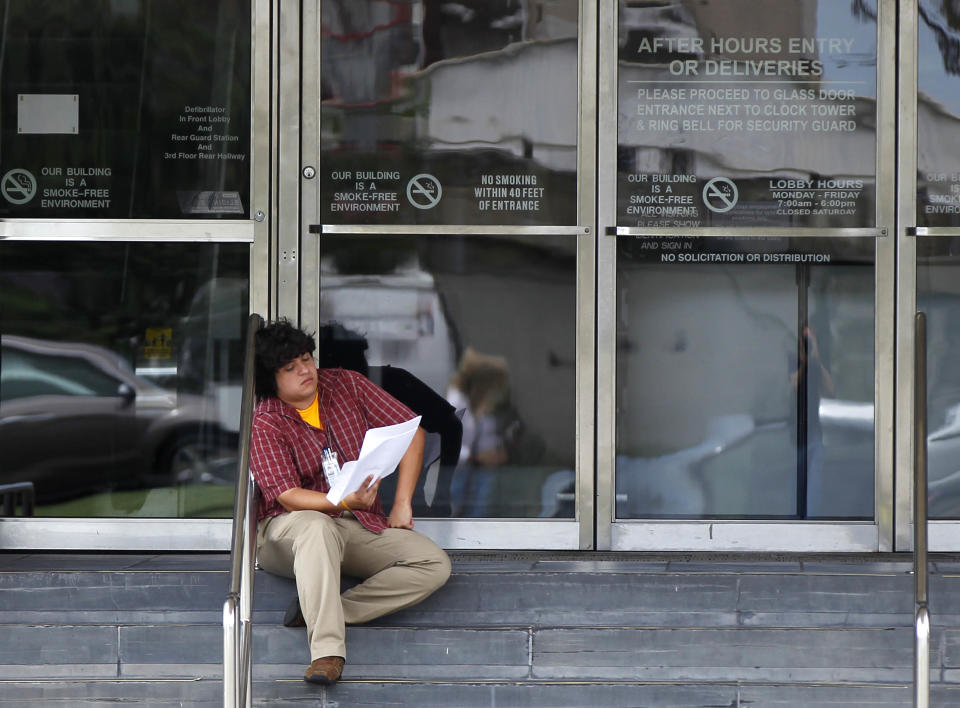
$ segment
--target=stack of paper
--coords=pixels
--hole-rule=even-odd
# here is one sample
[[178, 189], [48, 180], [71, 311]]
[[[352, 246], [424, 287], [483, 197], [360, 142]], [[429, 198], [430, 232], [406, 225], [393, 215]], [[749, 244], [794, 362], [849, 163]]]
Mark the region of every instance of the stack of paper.
[[392, 473], [407, 450], [419, 426], [421, 415], [408, 421], [393, 425], [370, 429], [366, 432], [357, 461], [348, 461], [343, 465], [335, 483], [327, 495], [328, 500], [338, 506], [343, 498], [357, 490], [368, 476], [373, 476], [371, 483]]

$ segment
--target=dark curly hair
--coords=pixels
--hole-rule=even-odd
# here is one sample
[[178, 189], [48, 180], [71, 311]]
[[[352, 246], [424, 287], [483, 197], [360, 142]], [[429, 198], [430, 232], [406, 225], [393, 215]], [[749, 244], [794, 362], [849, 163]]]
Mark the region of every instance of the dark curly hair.
[[313, 353], [316, 348], [314, 337], [293, 325], [288, 319], [284, 318], [263, 327], [257, 331], [255, 339], [255, 384], [257, 397], [261, 399], [277, 396], [276, 373], [282, 366], [306, 353]]

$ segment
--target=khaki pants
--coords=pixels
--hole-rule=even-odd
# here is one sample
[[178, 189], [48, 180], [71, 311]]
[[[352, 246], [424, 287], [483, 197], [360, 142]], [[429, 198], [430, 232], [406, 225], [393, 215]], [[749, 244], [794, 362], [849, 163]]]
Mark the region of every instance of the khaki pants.
[[[369, 531], [347, 512], [340, 519], [315, 511], [304, 510], [285, 513], [259, 522], [257, 538], [258, 559], [262, 568], [272, 573], [295, 579], [306, 627], [312, 659], [333, 656], [345, 657], [345, 624], [361, 623], [413, 605], [427, 597], [446, 582], [450, 572], [450, 562], [445, 552], [427, 537], [407, 529], [386, 529], [381, 535]], [[340, 594], [341, 570], [348, 575], [364, 579], [362, 583]]]

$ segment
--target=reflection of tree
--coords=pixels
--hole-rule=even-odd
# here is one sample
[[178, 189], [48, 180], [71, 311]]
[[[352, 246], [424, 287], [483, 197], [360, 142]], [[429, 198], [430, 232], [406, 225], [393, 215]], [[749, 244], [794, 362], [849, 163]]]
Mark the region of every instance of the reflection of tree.
[[[439, 61], [499, 50], [514, 42], [525, 41], [529, 23], [530, 3], [510, 0], [468, 0], [457, 2], [446, 2], [442, 0], [424, 0], [422, 32], [424, 68]], [[543, 7], [537, 7], [533, 9], [542, 15]]]
[[943, 14], [934, 8], [930, 7], [930, 0], [921, 0], [918, 4], [919, 17], [934, 34], [943, 59], [945, 71], [949, 74], [960, 74], [960, 39], [957, 29], [960, 24], [960, 4], [955, 0], [943, 0], [942, 8]]
[[4, 255], [0, 270], [0, 332], [53, 340], [85, 342], [114, 349], [132, 363], [148, 327], [171, 326], [176, 340], [181, 332], [181, 318], [188, 314], [194, 295], [213, 277], [247, 278], [248, 247], [244, 244], [219, 244], [109, 243], [91, 244], [71, 243], [68, 247], [52, 248], [49, 243], [26, 243], [4, 244]]
[[957, 28], [960, 24], [960, 2], [957, 0], [943, 0], [943, 12], [951, 28]]
[[867, 19], [876, 23], [877, 19], [877, 13], [873, 6], [865, 0], [853, 0], [852, 15], [858, 19]]
[[[233, 152], [249, 152], [250, 0], [160, 0], [128, 2], [101, 0], [8, 0], [0, 5], [0, 63], [4, 129], [2, 145], [4, 163], [31, 169], [48, 165], [111, 168], [111, 175], [87, 186], [110, 188], [109, 214], [93, 206], [63, 206], [40, 213], [38, 201], [16, 208], [0, 200], [1, 212], [17, 216], [138, 217], [181, 217], [175, 190], [227, 188], [249, 184], [249, 160], [164, 160], [164, 153], [176, 149], [170, 138], [171, 131], [194, 132], [180, 124], [185, 105], [224, 107], [228, 122], [214, 124], [211, 132], [239, 136], [240, 140], [223, 145]], [[78, 94], [79, 135], [18, 135], [16, 131], [16, 94]], [[194, 143], [185, 152], [196, 153]]]

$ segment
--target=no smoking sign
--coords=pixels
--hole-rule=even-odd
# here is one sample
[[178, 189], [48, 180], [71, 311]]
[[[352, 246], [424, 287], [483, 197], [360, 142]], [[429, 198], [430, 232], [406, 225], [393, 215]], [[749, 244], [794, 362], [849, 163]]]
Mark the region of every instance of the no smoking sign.
[[31, 172], [21, 168], [15, 168], [7, 172], [0, 180], [0, 192], [6, 200], [12, 204], [19, 205], [27, 203], [35, 196], [37, 189], [37, 181]]
[[736, 204], [738, 200], [738, 191], [736, 185], [730, 179], [723, 177], [715, 177], [707, 182], [704, 187], [702, 193], [702, 199], [707, 208], [716, 213], [724, 213], [730, 211]]
[[438, 204], [442, 196], [442, 187], [438, 179], [431, 174], [423, 173], [417, 175], [409, 180], [406, 192], [408, 200], [412, 206], [424, 210], [433, 208]]

